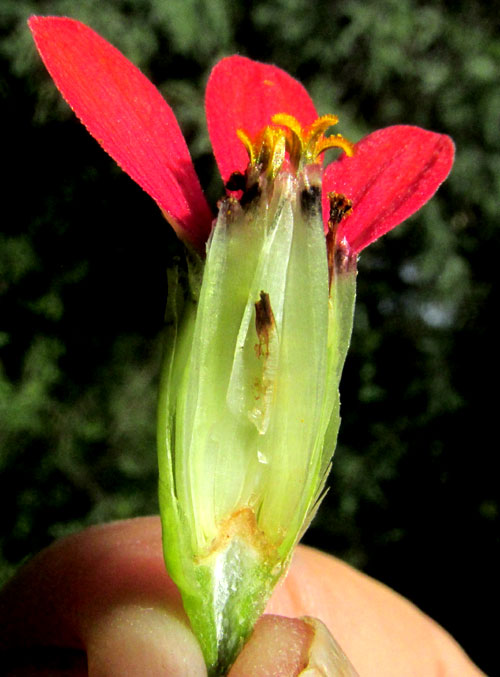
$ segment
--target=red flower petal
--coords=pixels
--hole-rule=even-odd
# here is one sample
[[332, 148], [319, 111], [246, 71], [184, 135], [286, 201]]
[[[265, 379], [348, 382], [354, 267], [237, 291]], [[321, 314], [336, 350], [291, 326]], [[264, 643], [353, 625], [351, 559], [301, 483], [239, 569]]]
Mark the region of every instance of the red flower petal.
[[59, 17], [31, 17], [29, 24], [42, 59], [61, 93], [91, 134], [128, 174], [156, 201], [180, 236], [201, 249], [210, 231], [212, 216], [195, 172], [189, 152], [173, 112], [159, 92], [143, 74], [114, 47], [85, 25], [75, 20]]
[[281, 113], [292, 115], [303, 125], [311, 124], [318, 116], [313, 103], [304, 87], [296, 80], [284, 71], [274, 66], [260, 63], [241, 56], [233, 56], [222, 59], [213, 69], [207, 84], [205, 101], [208, 129], [217, 163], [223, 179], [225, 183], [234, 171], [244, 172], [248, 163], [248, 154], [236, 134], [237, 129], [243, 129], [251, 138], [267, 125], [271, 124], [271, 118], [274, 114]]
[[338, 234], [340, 238], [345, 237], [354, 251], [358, 252], [382, 235], [409, 217], [431, 198], [450, 171], [454, 157], [454, 144], [449, 137], [415, 127], [402, 125], [390, 127], [374, 132], [356, 144], [354, 157], [350, 158], [343, 156], [326, 168], [323, 179], [323, 212], [326, 225], [329, 213], [327, 193], [332, 191], [345, 194], [353, 203], [353, 212], [341, 222]]

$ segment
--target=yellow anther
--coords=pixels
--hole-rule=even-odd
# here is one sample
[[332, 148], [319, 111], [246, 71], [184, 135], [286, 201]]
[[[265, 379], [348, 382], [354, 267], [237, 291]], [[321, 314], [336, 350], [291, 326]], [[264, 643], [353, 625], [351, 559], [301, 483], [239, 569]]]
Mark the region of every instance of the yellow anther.
[[286, 139], [284, 134], [280, 134], [275, 140], [270, 160], [268, 167], [270, 168], [268, 170], [273, 178], [277, 175], [285, 159], [286, 151]]
[[286, 136], [287, 148], [292, 166], [298, 166], [301, 158], [304, 152], [304, 132], [300, 123], [295, 117], [287, 114], [276, 114], [271, 118], [272, 124], [279, 125], [284, 129], [284, 133]]
[[241, 129], [237, 129], [236, 133], [238, 137], [245, 147], [249, 155], [250, 164], [254, 165], [256, 160], [254, 150], [254, 146], [251, 141], [248, 135]]
[[307, 144], [314, 140], [323, 135], [329, 127], [334, 126], [338, 123], [338, 117], [335, 115], [331, 115], [327, 114], [329, 115], [324, 115], [318, 118], [308, 127], [307, 132]]
[[316, 158], [319, 155], [323, 152], [331, 148], [340, 148], [345, 152], [347, 156], [352, 157], [354, 154], [354, 144], [353, 144], [339, 134], [328, 137], [323, 136], [316, 140], [313, 153]]
[[298, 172], [305, 165], [319, 162], [318, 157], [326, 150], [332, 148], [340, 148], [349, 156], [353, 156], [355, 146], [339, 134], [326, 137], [325, 132], [339, 121], [336, 115], [324, 115], [305, 128], [301, 124], [294, 116], [284, 113], [274, 114], [271, 120], [271, 124], [262, 129], [253, 141], [243, 130], [238, 130], [237, 134], [248, 152], [251, 165], [260, 164], [265, 172], [273, 178], [277, 175], [285, 159], [287, 151], [290, 165]]
[[307, 132], [305, 155], [307, 161], [312, 162], [316, 161], [319, 155], [326, 150], [335, 147], [341, 148], [348, 156], [352, 156], [354, 151], [354, 146], [339, 134], [327, 137], [324, 135], [327, 130], [338, 123], [338, 117], [334, 115], [324, 115], [316, 120], [308, 127]]
[[294, 116], [287, 114], [281, 113], [279, 114], [275, 114], [271, 119], [272, 123], [283, 126], [290, 130], [302, 141], [303, 133], [302, 128], [298, 120]]

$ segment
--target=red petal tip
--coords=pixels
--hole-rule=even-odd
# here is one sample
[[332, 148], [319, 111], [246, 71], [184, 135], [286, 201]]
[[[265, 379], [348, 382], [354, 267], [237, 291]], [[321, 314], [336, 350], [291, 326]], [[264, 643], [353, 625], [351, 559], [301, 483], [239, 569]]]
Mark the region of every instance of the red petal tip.
[[427, 131], [417, 127], [400, 125], [379, 130], [369, 135], [356, 145], [354, 157], [350, 158], [344, 156], [326, 168], [323, 183], [323, 212], [327, 223], [329, 211], [328, 192], [343, 193], [353, 202], [352, 213], [340, 223], [338, 237], [345, 237], [355, 252], [359, 252], [373, 241], [399, 224], [413, 214], [431, 198], [450, 172], [454, 158], [454, 143], [448, 136]]
[[32, 16], [28, 22], [39, 52], [52, 78], [65, 99], [92, 135], [115, 160], [161, 207], [182, 238], [201, 250], [210, 232], [212, 216], [196, 175], [186, 144], [172, 110], [152, 83], [127, 59], [114, 47], [87, 26], [71, 18]]

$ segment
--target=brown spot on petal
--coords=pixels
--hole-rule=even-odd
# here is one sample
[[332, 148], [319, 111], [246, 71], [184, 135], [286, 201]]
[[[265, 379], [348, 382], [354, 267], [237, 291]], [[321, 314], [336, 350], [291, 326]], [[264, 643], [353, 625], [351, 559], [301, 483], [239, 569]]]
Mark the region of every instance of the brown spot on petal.
[[330, 204], [329, 225], [333, 228], [341, 222], [352, 210], [352, 201], [348, 199], [345, 195], [339, 193], [331, 192], [328, 195]]
[[331, 192], [327, 194], [330, 202], [330, 211], [328, 223], [328, 231], [326, 237], [327, 255], [329, 275], [329, 290], [331, 287], [334, 273], [346, 272], [350, 269], [353, 259], [349, 245], [345, 239], [338, 243], [337, 236], [338, 226], [342, 220], [348, 216], [352, 211], [352, 202], [344, 195], [339, 193]]

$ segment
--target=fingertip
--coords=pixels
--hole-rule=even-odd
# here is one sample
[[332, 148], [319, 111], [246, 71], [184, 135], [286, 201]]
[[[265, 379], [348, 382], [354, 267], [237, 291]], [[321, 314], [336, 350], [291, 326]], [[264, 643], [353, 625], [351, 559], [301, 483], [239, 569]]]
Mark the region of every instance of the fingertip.
[[229, 677], [303, 677], [359, 677], [349, 660], [323, 623], [317, 619], [309, 617], [299, 618], [290, 618], [274, 615], [264, 615], [257, 623], [253, 633], [229, 673]]
[[188, 674], [194, 677], [206, 677], [206, 670], [201, 650], [185, 619], [172, 614], [160, 607], [151, 607], [134, 604], [113, 608], [89, 627], [87, 641], [88, 671], [89, 677], [145, 677], [183, 677]]
[[293, 676], [298, 675], [308, 664], [308, 651], [315, 631], [300, 619], [271, 615], [264, 615], [258, 622], [250, 638], [230, 671], [230, 677], [274, 677], [289, 675]]

